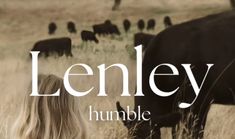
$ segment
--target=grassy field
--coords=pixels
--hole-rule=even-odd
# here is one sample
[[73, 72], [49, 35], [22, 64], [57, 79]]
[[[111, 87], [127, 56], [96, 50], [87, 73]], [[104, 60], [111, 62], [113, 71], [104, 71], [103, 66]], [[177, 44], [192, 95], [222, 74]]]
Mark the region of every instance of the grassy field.
[[[62, 58], [50, 57], [46, 59], [42, 58], [39, 62], [39, 71], [46, 74], [51, 73], [62, 77], [67, 68], [76, 63], [85, 63], [92, 67], [95, 73], [95, 77], [78, 78], [74, 77], [71, 82], [74, 87], [81, 90], [86, 89], [93, 85], [96, 89], [87, 96], [76, 99], [77, 105], [82, 111], [88, 121], [88, 108], [90, 104], [97, 110], [115, 110], [115, 103], [118, 99], [124, 107], [126, 105], [134, 106], [133, 97], [120, 97], [122, 89], [122, 75], [119, 70], [112, 69], [107, 73], [106, 84], [108, 97], [102, 98], [96, 96], [98, 91], [99, 79], [97, 66], [104, 63], [108, 65], [115, 63], [121, 63], [127, 65], [129, 72], [129, 80], [130, 92], [134, 92], [136, 76], [136, 61], [132, 58], [133, 54], [133, 33], [137, 32], [136, 23], [140, 18], [147, 20], [153, 17], [157, 22], [157, 26], [155, 30], [150, 32], [156, 34], [164, 29], [162, 21], [164, 16], [168, 15], [172, 17], [173, 23], [179, 23], [207, 15], [230, 9], [228, 1], [214, 0], [203, 1], [187, 0], [123, 0], [120, 10], [112, 12], [111, 9], [113, 2], [112, 0], [70, 0], [66, 1], [58, 0], [42, 0], [38, 1], [24, 0], [0, 0], [0, 84], [0, 139], [9, 139], [9, 133], [12, 123], [17, 115], [23, 96], [27, 93], [27, 89], [31, 79], [31, 62], [29, 58], [29, 51], [36, 41], [47, 38], [67, 36], [72, 38], [73, 42], [72, 52], [74, 56], [73, 58], [60, 57]], [[235, 138], [235, 107], [229, 106], [213, 105], [210, 111], [206, 127], [205, 134], [205, 139], [231, 139]], [[66, 23], [69, 21], [75, 21], [78, 32], [84, 29], [92, 30], [91, 25], [96, 23], [100, 23], [109, 18], [114, 23], [118, 25], [122, 33], [121, 37], [111, 37], [99, 38], [100, 42], [99, 44], [90, 43], [82, 48], [82, 43], [80, 37], [80, 33], [73, 35], [69, 34], [66, 29]], [[118, 139], [127, 138], [127, 131], [121, 122], [96, 122], [87, 121], [90, 131], [89, 135], [91, 139]], [[50, 21], [57, 22], [58, 30], [54, 36], [49, 36], [47, 26]], [[122, 27], [122, 21], [126, 18], [130, 19], [132, 23], [131, 33], [125, 34]], [[171, 131], [168, 129], [162, 129], [163, 132], [162, 137], [167, 139], [171, 137]]]

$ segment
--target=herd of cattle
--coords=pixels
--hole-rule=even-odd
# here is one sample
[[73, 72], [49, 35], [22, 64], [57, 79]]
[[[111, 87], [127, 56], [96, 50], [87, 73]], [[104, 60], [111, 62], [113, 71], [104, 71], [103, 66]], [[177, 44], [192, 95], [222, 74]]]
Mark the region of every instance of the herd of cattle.
[[[181, 121], [186, 124], [184, 134], [191, 133], [191, 138], [195, 139], [202, 138], [207, 116], [211, 103], [235, 105], [235, 85], [234, 87], [235, 78], [234, 74], [235, 68], [235, 29], [235, 10], [230, 11], [208, 16], [179, 24], [173, 26], [169, 17], [165, 17], [164, 22], [166, 29], [155, 35], [144, 33], [145, 23], [142, 19], [137, 22], [137, 26], [140, 32], [134, 35], [134, 45], [143, 44], [145, 49], [145, 55], [143, 61], [143, 75], [142, 86], [145, 97], [135, 97], [135, 111], [137, 111], [137, 107], [141, 105], [142, 111], [147, 110], [151, 112], [151, 121], [123, 121], [124, 125], [131, 131], [135, 127], [134, 135], [136, 139], [142, 139], [147, 138], [160, 139], [161, 135], [160, 128], [165, 127], [172, 127], [173, 137], [176, 138], [176, 125]], [[168, 97], [161, 97], [154, 94], [149, 85], [149, 80], [150, 74], [154, 67], [163, 63], [170, 63], [176, 66], [181, 74], [175, 78], [168, 77], [155, 79], [162, 90], [168, 90], [176, 87], [180, 85], [184, 85], [184, 90], [178, 92]], [[204, 77], [206, 69], [206, 64], [210, 63], [214, 63], [213, 71], [211, 71], [195, 103], [188, 109], [176, 109], [178, 102], [190, 102], [193, 100], [192, 89], [185, 79], [186, 76], [181, 66], [184, 63], [189, 63], [194, 66], [193, 71], [198, 77], [196, 82], [200, 82]], [[37, 42], [32, 50], [36, 50], [45, 53], [47, 57], [50, 52], [55, 52], [61, 55], [72, 56], [71, 47], [71, 38], [59, 38], [57, 39], [50, 39]], [[93, 25], [93, 31], [89, 31], [85, 30], [81, 31], [81, 37], [83, 41], [92, 41], [99, 42], [95, 35], [103, 36], [110, 35], [120, 35], [119, 28], [108, 19], [104, 23]], [[122, 22], [125, 32], [130, 32], [131, 22], [126, 19]], [[147, 29], [154, 29], [156, 24], [154, 19], [150, 19], [147, 23]], [[67, 26], [69, 32], [76, 33], [76, 27], [71, 21]], [[52, 22], [49, 26], [49, 34], [54, 34], [56, 30], [56, 24]], [[117, 101], [117, 111], [125, 111]], [[192, 124], [196, 117], [187, 117], [191, 114], [197, 116], [197, 122]], [[160, 72], [169, 73], [169, 69], [162, 68]], [[124, 116], [119, 113], [121, 118]]]
[[[62, 38], [57, 38], [42, 40], [36, 43], [32, 49], [32, 51], [41, 51], [41, 54], [45, 54], [44, 55], [49, 57], [50, 53], [56, 53], [60, 56], [66, 54], [66, 56], [72, 56], [71, 44], [71, 39], [66, 37]], [[92, 41], [96, 43], [100, 43], [96, 36], [102, 36], [104, 37], [108, 35], [117, 35], [117, 36], [121, 35], [120, 29], [119, 29], [117, 25], [113, 24], [110, 20], [106, 20], [104, 23], [96, 24], [92, 26], [93, 31], [86, 30], [82, 30], [80, 34], [82, 42]], [[147, 33], [143, 33], [143, 30], [146, 28], [147, 31], [155, 29], [156, 23], [155, 19], [150, 19], [147, 21], [147, 25], [145, 25], [144, 19], [140, 19], [137, 23], [137, 27], [139, 30], [139, 32], [134, 34], [134, 46], [140, 45], [141, 44], [146, 48], [148, 44], [152, 39], [155, 35]], [[56, 33], [57, 27], [56, 23], [52, 22], [48, 25], [48, 35], [52, 35]], [[76, 34], [77, 30], [75, 24], [75, 23], [71, 22], [71, 21], [67, 23], [67, 29], [69, 33]], [[131, 27], [131, 23], [130, 20], [126, 19], [124, 20], [123, 21], [123, 28], [126, 33], [130, 32]], [[166, 28], [172, 26], [172, 22], [169, 16], [166, 16], [163, 21], [164, 24]]]

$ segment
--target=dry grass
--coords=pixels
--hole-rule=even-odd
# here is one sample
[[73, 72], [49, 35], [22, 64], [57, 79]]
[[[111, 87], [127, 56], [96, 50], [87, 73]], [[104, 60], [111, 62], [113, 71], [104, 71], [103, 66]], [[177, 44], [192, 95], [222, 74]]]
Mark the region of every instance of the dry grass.
[[[148, 19], [153, 18], [157, 19], [157, 29], [151, 33], [157, 33], [163, 29], [162, 18], [166, 15], [170, 15], [173, 19], [174, 23], [178, 23], [202, 16], [228, 9], [228, 3], [220, 0], [198, 1], [196, 2], [191, 0], [179, 2], [181, 0], [158, 0], [160, 1], [150, 0], [147, 2], [143, 0], [135, 0], [123, 1], [121, 11], [111, 12], [112, 0], [106, 0], [99, 1], [93, 0], [69, 0], [65, 2], [61, 0], [55, 0], [51, 1], [47, 0], [34, 1], [26, 0], [1, 0], [0, 11], [0, 67], [0, 87], [1, 91], [0, 106], [0, 139], [8, 139], [12, 123], [18, 113], [22, 98], [25, 93], [31, 78], [31, 62], [28, 58], [29, 50], [37, 40], [48, 38], [47, 31], [47, 26], [50, 21], [55, 21], [58, 25], [58, 31], [54, 37], [67, 36], [72, 37], [74, 46], [73, 51], [74, 57], [68, 59], [64, 57], [57, 59], [53, 57], [46, 59], [40, 59], [39, 65], [41, 73], [52, 73], [62, 77], [66, 69], [73, 64], [80, 63], [85, 63], [89, 65], [94, 69], [95, 77], [78, 78], [74, 77], [71, 82], [74, 87], [80, 90], [89, 88], [92, 84], [96, 89], [87, 96], [77, 99], [78, 106], [84, 113], [85, 117], [88, 117], [88, 108], [90, 104], [97, 110], [115, 110], [115, 103], [118, 99], [123, 106], [128, 105], [133, 106], [133, 97], [120, 97], [121, 92], [122, 78], [120, 71], [113, 69], [109, 70], [106, 80], [108, 97], [102, 98], [97, 97], [99, 80], [97, 66], [103, 63], [107, 65], [115, 63], [123, 63], [129, 68], [129, 74], [130, 92], [134, 92], [136, 73], [135, 69], [136, 63], [130, 56], [133, 51], [132, 33], [136, 32], [136, 27], [134, 24], [130, 34], [114, 38], [99, 38], [102, 42], [97, 45], [91, 43], [83, 49], [81, 47], [81, 41], [79, 35], [71, 35], [66, 32], [66, 22], [70, 20], [75, 22], [79, 32], [83, 29], [91, 29], [91, 24], [102, 22], [107, 19], [111, 19], [114, 23], [118, 24], [121, 29], [121, 23], [124, 18], [130, 18], [133, 24], [140, 18]], [[205, 133], [205, 137], [209, 139], [222, 139], [220, 138], [230, 139], [235, 138], [234, 130], [235, 128], [234, 107], [213, 105], [210, 111]], [[104, 122], [88, 121], [90, 132], [90, 137], [98, 139], [106, 139], [127, 138], [127, 131], [121, 122]], [[169, 129], [163, 129], [162, 134], [163, 138], [171, 138], [171, 133]]]

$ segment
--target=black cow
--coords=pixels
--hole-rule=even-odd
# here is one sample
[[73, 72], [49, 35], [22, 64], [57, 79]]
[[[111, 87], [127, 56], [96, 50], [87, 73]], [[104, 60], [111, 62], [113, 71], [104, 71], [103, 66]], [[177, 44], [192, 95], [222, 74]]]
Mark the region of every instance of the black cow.
[[155, 28], [156, 23], [154, 19], [149, 19], [147, 25], [147, 30], [154, 30]]
[[127, 32], [129, 31], [131, 26], [131, 22], [127, 19], [126, 18], [123, 22], [123, 26], [126, 33]]
[[67, 26], [68, 32], [76, 34], [77, 32], [76, 27], [74, 23], [75, 22], [69, 21], [67, 24]]
[[45, 54], [46, 57], [50, 55], [48, 54], [56, 53], [60, 56], [63, 56], [65, 54], [67, 56], [72, 56], [71, 49], [71, 39], [66, 37], [62, 38], [58, 38], [42, 40], [35, 43], [35, 44], [31, 51], [40, 51], [40, 54]]
[[110, 22], [108, 22], [106, 21], [105, 23], [93, 25], [93, 29], [94, 33], [100, 36], [101, 35], [105, 35], [103, 36], [107, 35], [111, 35], [115, 34], [116, 35], [120, 35], [120, 31], [119, 31], [118, 27]]
[[53, 22], [51, 22], [48, 26], [48, 34], [50, 35], [55, 34], [55, 32], [57, 28], [56, 24]]
[[164, 22], [163, 20], [165, 27], [166, 28], [167, 28], [173, 25], [170, 17], [169, 16], [165, 16], [164, 18]]
[[85, 42], [89, 41], [93, 41], [97, 43], [99, 43], [99, 42], [94, 33], [90, 31], [84, 30], [81, 32], [81, 39]]
[[[182, 121], [187, 124], [185, 126], [187, 132], [183, 132], [183, 134], [190, 133], [192, 139], [202, 138], [208, 111], [212, 102], [222, 104], [235, 105], [235, 85], [234, 87], [235, 77], [234, 73], [235, 69], [235, 29], [235, 12], [231, 11], [222, 13], [205, 17], [173, 26], [159, 33], [150, 43], [147, 48], [143, 62], [143, 77], [142, 82], [144, 97], [135, 97], [135, 106], [134, 110], [137, 111], [137, 106], [141, 106], [142, 111], [149, 110], [151, 113], [151, 122], [139, 122], [135, 132], [136, 138], [145, 138], [150, 136], [151, 128], [153, 131], [152, 138], [156, 139], [160, 139], [160, 128], [166, 126], [170, 126], [174, 127], [177, 120], [181, 118], [180, 112], [182, 116]], [[153, 92], [149, 84], [150, 74], [155, 67], [163, 63], [169, 63], [175, 65], [179, 72], [179, 76], [163, 76], [155, 78], [154, 80], [159, 89], [163, 91], [171, 91], [180, 86], [180, 90], [176, 93], [168, 97], [161, 97], [153, 93]], [[195, 96], [194, 90], [193, 90], [188, 78], [185, 74], [185, 71], [180, 64], [190, 63], [192, 66], [192, 71], [196, 79], [196, 83], [201, 83], [207, 70], [206, 64], [214, 64], [210, 71], [200, 92], [196, 100], [190, 108], [184, 109], [179, 109], [178, 106], [179, 102], [184, 102], [191, 103]], [[137, 122], [129, 121], [123, 121], [126, 126], [130, 129]], [[170, 73], [169, 68], [163, 68], [156, 71], [162, 73]], [[117, 102], [117, 110], [122, 110], [121, 106]], [[124, 115], [120, 114], [120, 118]]]
[[113, 25], [112, 24], [110, 20], [106, 20], [104, 23], [98, 24], [92, 26], [93, 28], [93, 32], [98, 35], [100, 36], [101, 35], [106, 36], [104, 35], [108, 35], [110, 31], [109, 30], [109, 26]]
[[107, 25], [103, 23], [101, 24], [97, 24], [92, 26], [93, 30], [94, 33], [100, 36], [101, 35], [108, 35], [108, 32]]
[[155, 35], [144, 33], [136, 33], [134, 36], [134, 46], [137, 46], [142, 44], [143, 45], [143, 49], [144, 51], [150, 42], [155, 36]]
[[142, 32], [145, 27], [145, 23], [143, 19], [140, 19], [137, 24], [139, 30]]

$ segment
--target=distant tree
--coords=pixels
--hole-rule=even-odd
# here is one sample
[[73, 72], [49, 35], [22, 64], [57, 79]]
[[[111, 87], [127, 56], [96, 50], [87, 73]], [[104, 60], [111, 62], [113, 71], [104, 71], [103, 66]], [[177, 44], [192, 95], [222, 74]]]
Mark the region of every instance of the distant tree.
[[121, 0], [114, 0], [114, 4], [112, 8], [113, 11], [119, 9], [121, 2]]
[[231, 3], [232, 8], [235, 8], [235, 0], [230, 0], [230, 5]]

